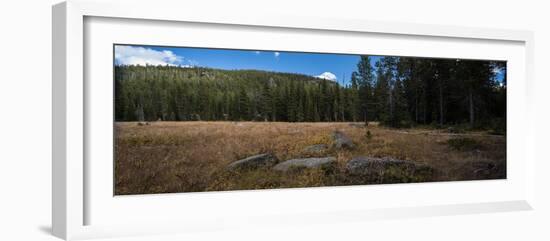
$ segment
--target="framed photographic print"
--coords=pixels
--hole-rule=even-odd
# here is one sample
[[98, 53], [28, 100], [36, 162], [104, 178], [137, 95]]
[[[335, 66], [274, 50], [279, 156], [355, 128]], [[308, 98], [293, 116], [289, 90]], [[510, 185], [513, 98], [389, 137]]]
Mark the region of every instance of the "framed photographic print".
[[153, 46], [114, 44], [114, 92], [115, 120], [114, 135], [115, 195], [265, 189], [282, 188], [473, 180], [506, 179], [506, 61], [316, 53]]
[[265, 13], [247, 16], [211, 16], [198, 10], [182, 15], [176, 11], [182, 4], [173, 2], [133, 3], [130, 11], [123, 2], [99, 2], [74, 0], [53, 7], [54, 74], [53, 219], [54, 234], [65, 239], [73, 239], [161, 233], [190, 232], [243, 226], [286, 225], [303, 222], [325, 222], [521, 210], [531, 209], [534, 159], [531, 155], [532, 131], [521, 126], [530, 114], [529, 102], [532, 49], [532, 33], [524, 31], [483, 29], [399, 23], [369, 22], [341, 19], [306, 19]]

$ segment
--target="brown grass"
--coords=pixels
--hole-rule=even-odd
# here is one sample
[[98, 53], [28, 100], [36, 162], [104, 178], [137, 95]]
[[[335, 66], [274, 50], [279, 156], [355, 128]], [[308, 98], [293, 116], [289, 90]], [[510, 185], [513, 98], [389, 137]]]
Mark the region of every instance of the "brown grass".
[[[392, 157], [432, 166], [436, 171], [431, 181], [448, 181], [505, 178], [506, 168], [506, 142], [504, 136], [494, 136], [483, 133], [468, 133], [456, 135], [425, 129], [396, 130], [374, 125], [364, 128], [352, 126], [348, 123], [284, 123], [250, 122], [154, 122], [149, 125], [140, 126], [133, 122], [115, 123], [116, 134], [115, 161], [115, 194], [132, 194], [254, 189], [367, 184], [370, 183], [348, 179], [342, 171], [347, 161], [355, 156]], [[269, 170], [258, 170], [239, 173], [227, 172], [225, 168], [231, 162], [256, 154], [269, 152], [275, 154], [280, 161], [309, 156], [302, 151], [307, 146], [315, 144], [331, 144], [330, 133], [335, 130], [340, 130], [349, 136], [357, 146], [352, 150], [329, 150], [322, 156], [335, 156], [339, 162], [336, 170], [308, 170], [300, 172], [280, 173]], [[468, 142], [476, 142], [475, 149], [454, 148], [448, 144], [450, 139], [468, 138]], [[498, 171], [487, 174], [479, 174], [478, 170], [486, 165], [491, 165]], [[371, 137], [367, 138], [367, 130], [371, 132]]]

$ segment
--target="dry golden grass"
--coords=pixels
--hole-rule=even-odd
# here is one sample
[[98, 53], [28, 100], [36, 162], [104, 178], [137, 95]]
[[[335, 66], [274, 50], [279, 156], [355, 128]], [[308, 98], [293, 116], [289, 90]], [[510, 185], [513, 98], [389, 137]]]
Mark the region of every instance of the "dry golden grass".
[[[347, 161], [355, 156], [391, 157], [428, 165], [437, 170], [430, 181], [447, 181], [481, 179], [505, 178], [506, 160], [506, 142], [504, 136], [493, 136], [482, 133], [449, 134], [427, 129], [390, 129], [372, 124], [367, 128], [345, 123], [212, 122], [153, 122], [149, 125], [141, 126], [134, 122], [115, 123], [116, 132], [115, 163], [115, 194], [131, 194], [255, 189], [365, 184], [369, 183], [355, 180], [348, 180], [342, 171]], [[341, 130], [355, 142], [356, 148], [352, 150], [329, 150], [318, 156], [333, 156], [337, 158], [338, 164], [336, 170], [309, 170], [293, 173], [280, 173], [265, 169], [241, 173], [227, 172], [225, 167], [231, 162], [260, 153], [273, 153], [281, 161], [309, 156], [302, 151], [305, 147], [315, 144], [331, 144], [331, 131]], [[475, 149], [463, 148], [459, 150], [447, 144], [449, 139], [465, 137], [476, 143]], [[497, 172], [482, 177], [473, 174], [480, 164], [489, 163], [497, 167]], [[367, 138], [366, 131], [371, 131], [371, 137]]]

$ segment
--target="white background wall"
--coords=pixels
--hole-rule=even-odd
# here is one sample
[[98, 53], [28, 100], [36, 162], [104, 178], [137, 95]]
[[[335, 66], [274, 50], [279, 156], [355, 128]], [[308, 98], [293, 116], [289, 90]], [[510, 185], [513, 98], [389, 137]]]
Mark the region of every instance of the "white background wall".
[[[537, 198], [534, 211], [526, 212], [471, 215], [357, 223], [350, 223], [316, 226], [306, 224], [293, 228], [274, 230], [230, 230], [214, 233], [202, 233], [172, 237], [145, 237], [119, 240], [166, 240], [186, 238], [192, 240], [385, 240], [550, 240], [549, 226], [550, 220], [550, 178], [546, 170], [550, 170], [550, 159], [545, 152], [550, 145], [550, 106], [550, 84], [547, 80], [550, 49], [550, 8], [545, 1], [465, 0], [443, 1], [439, 0], [357, 1], [346, 0], [330, 1], [248, 1], [240, 0], [221, 1], [197, 0], [188, 3], [210, 9], [210, 14], [243, 14], [259, 10], [267, 10], [302, 16], [319, 16], [452, 25], [533, 30], [535, 34], [536, 107], [539, 111], [536, 116], [538, 164], [537, 169]], [[50, 0], [3, 1], [0, 10], [0, 217], [0, 240], [56, 240], [50, 233], [51, 203], [51, 5], [59, 2]], [[182, 9], [182, 15], [188, 10]]]

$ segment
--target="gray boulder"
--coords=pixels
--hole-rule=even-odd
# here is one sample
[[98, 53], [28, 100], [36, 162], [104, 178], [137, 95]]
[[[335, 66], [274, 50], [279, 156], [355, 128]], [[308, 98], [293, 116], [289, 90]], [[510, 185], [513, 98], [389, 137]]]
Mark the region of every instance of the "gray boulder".
[[298, 169], [305, 168], [307, 169], [312, 168], [316, 168], [329, 167], [336, 164], [336, 158], [332, 157], [325, 157], [323, 158], [312, 158], [294, 159], [288, 160], [279, 164], [275, 165], [273, 169], [279, 171], [287, 171], [293, 169]]
[[355, 146], [352, 140], [346, 135], [342, 132], [338, 131], [335, 131], [332, 133], [333, 145], [336, 149], [353, 149]]
[[325, 144], [317, 144], [315, 145], [308, 146], [302, 150], [304, 151], [302, 152], [309, 154], [318, 154], [322, 153], [328, 149], [328, 146]]
[[276, 164], [277, 164], [278, 160], [274, 155], [267, 153], [265, 154], [260, 154], [252, 156], [233, 162], [226, 167], [230, 170], [247, 170], [261, 168], [270, 167]]

